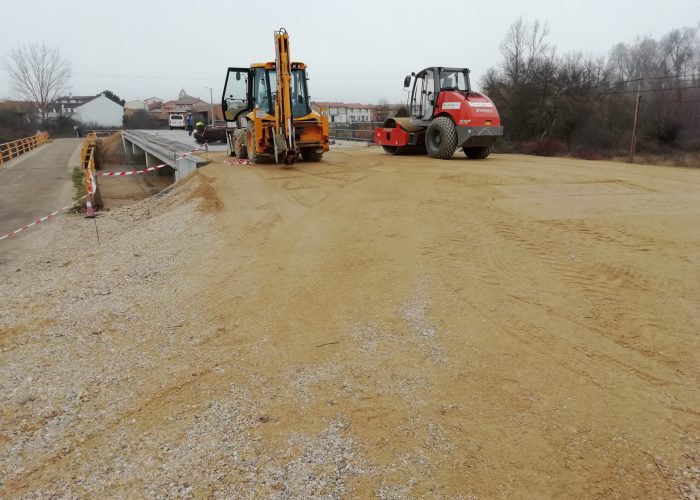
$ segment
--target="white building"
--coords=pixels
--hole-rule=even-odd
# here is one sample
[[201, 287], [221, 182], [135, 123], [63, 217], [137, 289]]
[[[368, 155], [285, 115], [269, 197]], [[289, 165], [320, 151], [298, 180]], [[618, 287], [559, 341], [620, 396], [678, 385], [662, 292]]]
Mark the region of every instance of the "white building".
[[148, 111], [151, 105], [155, 103], [163, 103], [162, 99], [155, 97], [151, 97], [151, 98], [140, 100], [139, 99], [126, 102], [124, 105], [124, 110], [143, 110]]
[[66, 116], [85, 124], [94, 125], [102, 127], [122, 127], [123, 120], [124, 108], [102, 94], [95, 96], [66, 96], [58, 98], [52, 105], [49, 110], [48, 118], [55, 118], [59, 116]]
[[96, 98], [96, 96], [76, 96], [71, 95], [67, 96], [63, 96], [56, 99], [50, 106], [48, 110], [48, 118], [56, 118], [60, 116], [64, 116], [74, 118], [74, 115], [77, 108], [90, 101]]
[[135, 110], [144, 110], [148, 111], [148, 106], [146, 102], [142, 100], [132, 100], [134, 101], [129, 101], [124, 104], [124, 109]]
[[100, 127], [121, 127], [123, 122], [123, 107], [102, 94], [76, 108], [73, 117], [77, 120], [85, 124], [94, 124]]
[[313, 102], [312, 106], [314, 110], [319, 111], [321, 107], [328, 109], [329, 123], [343, 123], [366, 122], [371, 121], [371, 106], [366, 104], [334, 102]]

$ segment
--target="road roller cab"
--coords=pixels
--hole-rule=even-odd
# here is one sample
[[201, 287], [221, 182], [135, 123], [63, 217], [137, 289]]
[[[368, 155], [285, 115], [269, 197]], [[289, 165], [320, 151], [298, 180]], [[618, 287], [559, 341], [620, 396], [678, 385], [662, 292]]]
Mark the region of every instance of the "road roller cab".
[[384, 123], [382, 128], [375, 129], [375, 143], [382, 146], [388, 154], [428, 153], [431, 157], [445, 159], [451, 158], [457, 148], [461, 148], [469, 158], [484, 159], [490, 154], [491, 146], [503, 133], [499, 115], [493, 103], [487, 96], [471, 90], [468, 69], [461, 68], [431, 67], [407, 76], [404, 81], [404, 87], [409, 90], [408, 106], [410, 117], [400, 118], [388, 118]]

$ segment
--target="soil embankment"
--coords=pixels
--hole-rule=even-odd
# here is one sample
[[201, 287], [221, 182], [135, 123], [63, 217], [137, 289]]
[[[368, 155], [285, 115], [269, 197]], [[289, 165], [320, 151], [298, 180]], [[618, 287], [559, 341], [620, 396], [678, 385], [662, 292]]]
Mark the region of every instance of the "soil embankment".
[[[124, 176], [99, 176], [100, 194], [105, 207], [110, 209], [124, 206], [158, 193], [175, 182], [172, 169], [166, 167], [165, 169]], [[145, 162], [138, 164], [128, 163], [121, 137], [121, 133], [117, 132], [106, 138], [99, 139], [97, 145], [97, 157], [101, 172], [112, 172], [142, 170], [146, 168]]]

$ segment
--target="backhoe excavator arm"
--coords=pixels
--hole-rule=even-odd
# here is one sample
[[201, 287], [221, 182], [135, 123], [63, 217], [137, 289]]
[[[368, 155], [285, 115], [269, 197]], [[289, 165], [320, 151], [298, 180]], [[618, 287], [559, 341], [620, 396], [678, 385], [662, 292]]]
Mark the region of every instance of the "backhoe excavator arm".
[[276, 52], [275, 63], [277, 75], [277, 90], [275, 104], [275, 147], [276, 155], [283, 151], [285, 164], [295, 163], [296, 155], [295, 139], [292, 119], [291, 80], [291, 62], [289, 50], [289, 38], [286, 29], [282, 28], [274, 33]]

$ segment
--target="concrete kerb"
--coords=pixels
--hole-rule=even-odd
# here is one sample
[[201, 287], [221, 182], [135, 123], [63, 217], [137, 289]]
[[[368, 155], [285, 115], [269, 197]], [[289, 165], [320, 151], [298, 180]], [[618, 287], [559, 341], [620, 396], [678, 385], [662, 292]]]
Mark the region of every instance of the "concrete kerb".
[[[123, 131], [122, 135], [125, 141], [133, 145], [164, 162], [173, 163], [173, 159], [191, 151], [191, 147], [183, 143], [152, 135], [135, 131]], [[195, 155], [191, 155], [179, 159], [172, 165], [175, 171], [175, 181], [179, 180], [192, 172], [196, 169], [209, 163], [210, 162], [201, 159]]]

